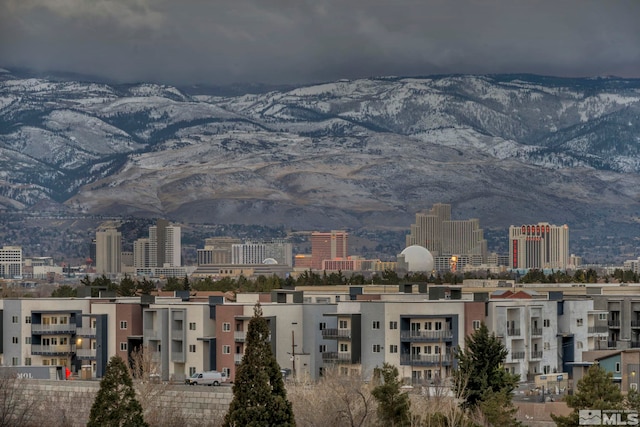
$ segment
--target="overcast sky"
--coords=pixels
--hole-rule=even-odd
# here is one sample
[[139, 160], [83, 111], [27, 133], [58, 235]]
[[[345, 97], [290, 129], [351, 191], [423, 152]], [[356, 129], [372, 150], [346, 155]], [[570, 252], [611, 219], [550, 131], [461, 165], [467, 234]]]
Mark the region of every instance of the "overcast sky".
[[308, 0], [0, 0], [0, 66], [7, 68], [18, 66], [47, 71], [68, 71], [99, 76], [122, 82], [152, 81], [180, 85], [194, 84], [263, 83], [302, 83], [387, 75], [411, 76], [444, 73], [531, 73], [562, 76], [615, 75], [625, 77], [640, 77], [640, 1], [634, 0]]

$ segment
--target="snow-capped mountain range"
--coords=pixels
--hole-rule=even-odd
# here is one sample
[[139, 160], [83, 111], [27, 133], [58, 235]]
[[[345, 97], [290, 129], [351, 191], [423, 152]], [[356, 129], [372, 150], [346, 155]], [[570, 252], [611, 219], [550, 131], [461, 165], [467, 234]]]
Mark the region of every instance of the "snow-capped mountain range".
[[540, 221], [605, 230], [636, 226], [640, 210], [640, 80], [609, 78], [568, 79], [527, 75], [448, 75], [419, 78], [385, 77], [335, 82], [242, 95], [212, 94], [212, 90], [186, 89], [154, 84], [116, 85], [93, 82], [30, 77], [2, 69], [0, 79], [0, 206], [10, 210], [38, 209], [45, 203], [60, 203], [72, 212], [163, 217], [189, 222], [265, 224], [307, 228], [408, 227], [416, 213], [438, 202], [451, 203], [457, 218], [480, 218], [482, 227], [502, 227]]

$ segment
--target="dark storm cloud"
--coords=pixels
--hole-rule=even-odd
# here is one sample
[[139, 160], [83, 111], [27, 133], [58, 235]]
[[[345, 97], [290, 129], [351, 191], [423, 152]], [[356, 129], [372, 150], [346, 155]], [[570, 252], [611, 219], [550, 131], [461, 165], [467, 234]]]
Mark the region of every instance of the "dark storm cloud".
[[554, 75], [586, 76], [609, 74], [640, 78], [640, 2], [635, 0], [622, 1], [554, 0], [441, 0], [351, 0], [306, 1], [302, 0], [1, 0], [0, 5], [0, 66], [76, 72], [102, 76], [121, 81], [152, 80], [177, 84], [200, 83], [220, 84], [239, 82], [295, 83], [384, 75], [424, 75], [438, 73], [492, 73], [525, 72]]

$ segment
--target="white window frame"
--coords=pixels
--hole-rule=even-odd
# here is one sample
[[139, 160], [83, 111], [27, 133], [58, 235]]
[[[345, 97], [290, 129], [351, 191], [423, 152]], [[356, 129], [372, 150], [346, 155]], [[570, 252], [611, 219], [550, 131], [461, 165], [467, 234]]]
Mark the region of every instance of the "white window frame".
[[223, 345], [222, 348], [222, 354], [230, 354], [231, 352], [231, 346], [229, 345]]
[[120, 351], [127, 351], [128, 349], [128, 343], [126, 342], [120, 342]]
[[231, 330], [231, 323], [227, 322], [223, 322], [222, 327], [222, 331], [225, 332], [230, 332]]
[[372, 324], [372, 329], [375, 330], [379, 330], [380, 328], [380, 321], [373, 321]]
[[120, 322], [120, 329], [122, 330], [126, 330], [128, 327], [128, 322], [123, 320], [121, 321]]
[[372, 352], [375, 353], [380, 353], [381, 351], [381, 345], [379, 344], [373, 344], [372, 347]]

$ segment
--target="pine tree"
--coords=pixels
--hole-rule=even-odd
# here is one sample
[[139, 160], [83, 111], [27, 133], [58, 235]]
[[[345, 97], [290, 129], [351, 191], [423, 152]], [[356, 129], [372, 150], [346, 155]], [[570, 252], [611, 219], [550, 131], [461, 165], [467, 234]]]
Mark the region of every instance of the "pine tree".
[[398, 427], [411, 426], [410, 403], [409, 396], [404, 392], [401, 391], [401, 383], [398, 379], [398, 368], [388, 363], [384, 363], [381, 369], [376, 368], [375, 375], [378, 380], [381, 377], [382, 382], [373, 389], [372, 394], [378, 402], [378, 416], [383, 425]]
[[88, 427], [140, 427], [149, 426], [144, 420], [142, 407], [136, 398], [132, 380], [124, 361], [118, 356], [112, 356], [106, 368], [105, 374], [100, 383], [100, 388], [96, 396], [90, 412]]
[[568, 407], [572, 408], [573, 412], [567, 416], [561, 416], [551, 415], [557, 426], [565, 427], [579, 425], [579, 409], [594, 409], [598, 410], [615, 409], [623, 409], [624, 403], [624, 397], [618, 387], [613, 381], [613, 377], [612, 373], [606, 371], [597, 364], [593, 364], [588, 370], [584, 377], [579, 380], [574, 394], [566, 396], [565, 400]]
[[465, 350], [456, 349], [455, 356], [458, 361], [458, 367], [454, 372], [454, 391], [461, 400], [462, 408], [474, 410], [479, 407], [482, 409], [482, 404], [486, 399], [485, 408], [493, 410], [494, 406], [488, 400], [493, 399], [498, 395], [506, 399], [503, 403], [504, 414], [499, 416], [495, 413], [491, 416], [500, 418], [504, 415], [513, 419], [511, 400], [512, 393], [519, 380], [519, 376], [507, 372], [502, 366], [509, 352], [495, 334], [490, 334], [485, 324], [481, 324], [480, 328], [465, 338]]
[[233, 387], [233, 398], [223, 424], [225, 427], [264, 426], [296, 426], [291, 403], [287, 399], [284, 383], [280, 368], [273, 354], [268, 340], [269, 334], [269, 328], [267, 322], [262, 316], [262, 310], [259, 303], [254, 307], [254, 317], [249, 321], [246, 339], [246, 348], [244, 356], [237, 370]]

